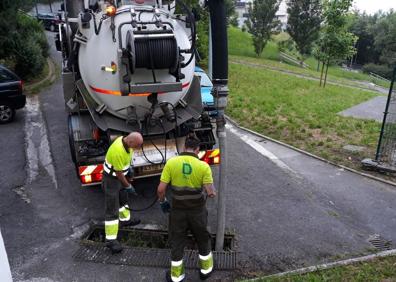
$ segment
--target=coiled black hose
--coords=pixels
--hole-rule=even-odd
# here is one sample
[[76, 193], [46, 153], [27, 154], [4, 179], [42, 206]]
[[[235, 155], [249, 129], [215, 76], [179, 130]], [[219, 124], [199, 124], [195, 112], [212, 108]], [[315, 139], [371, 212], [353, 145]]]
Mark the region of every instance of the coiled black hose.
[[[177, 60], [177, 43], [175, 38], [160, 38], [154, 39], [136, 38], [135, 40], [136, 68], [146, 68], [150, 69], [153, 67], [156, 69], [161, 69], [172, 68]], [[153, 61], [151, 65], [150, 58], [150, 51]]]

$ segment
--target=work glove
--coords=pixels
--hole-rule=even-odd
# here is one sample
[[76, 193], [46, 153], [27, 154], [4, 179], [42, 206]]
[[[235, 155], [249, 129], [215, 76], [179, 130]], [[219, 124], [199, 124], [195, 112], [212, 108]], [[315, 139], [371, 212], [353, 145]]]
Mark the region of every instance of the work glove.
[[171, 209], [171, 207], [169, 202], [165, 197], [164, 201], [160, 202], [161, 209], [163, 213], [169, 213]]
[[138, 195], [134, 187], [130, 184], [128, 187], [124, 187], [124, 188], [126, 192], [135, 196], [136, 196]]

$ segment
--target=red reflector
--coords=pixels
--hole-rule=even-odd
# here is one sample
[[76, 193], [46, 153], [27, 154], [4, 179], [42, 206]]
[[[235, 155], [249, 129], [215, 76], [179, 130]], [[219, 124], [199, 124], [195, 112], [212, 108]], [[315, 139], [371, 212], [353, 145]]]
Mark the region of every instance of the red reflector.
[[86, 184], [97, 183], [102, 181], [103, 171], [103, 166], [104, 165], [100, 164], [98, 165], [80, 166], [79, 169], [79, 174], [82, 184]]
[[209, 150], [202, 152], [199, 154], [200, 158], [200, 160], [205, 162], [209, 164], [210, 165], [216, 165], [220, 164], [221, 159], [220, 156], [220, 151], [219, 149], [215, 149], [213, 150]]

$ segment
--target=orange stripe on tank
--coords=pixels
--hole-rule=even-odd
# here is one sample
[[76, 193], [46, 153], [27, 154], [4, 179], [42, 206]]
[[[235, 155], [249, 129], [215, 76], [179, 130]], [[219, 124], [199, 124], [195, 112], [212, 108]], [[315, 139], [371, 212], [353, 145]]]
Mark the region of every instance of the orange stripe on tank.
[[[119, 91], [110, 90], [98, 88], [95, 87], [90, 85], [90, 88], [94, 91], [103, 94], [112, 95], [121, 96], [121, 92]], [[148, 96], [152, 93], [129, 93], [128, 97], [129, 96], [137, 96], [139, 97], [144, 96]], [[185, 88], [189, 86], [190, 84], [191, 83], [186, 83], [182, 85], [182, 88]], [[164, 94], [169, 92], [160, 92], [158, 93], [159, 95]]]

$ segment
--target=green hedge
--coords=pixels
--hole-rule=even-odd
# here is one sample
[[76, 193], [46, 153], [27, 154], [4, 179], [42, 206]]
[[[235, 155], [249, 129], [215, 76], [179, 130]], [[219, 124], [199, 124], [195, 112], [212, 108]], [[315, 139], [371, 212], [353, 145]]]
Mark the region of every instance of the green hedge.
[[383, 77], [388, 78], [386, 79], [391, 79], [392, 77], [393, 70], [388, 66], [386, 65], [379, 65], [371, 63], [370, 63], [363, 66], [363, 72], [366, 73], [371, 74], [369, 73], [374, 73]]
[[13, 69], [22, 79], [29, 79], [41, 74], [46, 62], [46, 58], [49, 54], [49, 47], [43, 26], [34, 18], [22, 12], [17, 12], [14, 18], [2, 23], [3, 30], [2, 33], [5, 33], [6, 40], [0, 43], [3, 52], [0, 52], [0, 59], [12, 62]]

